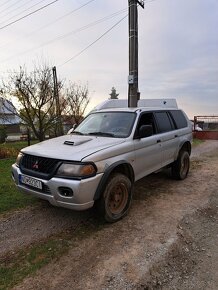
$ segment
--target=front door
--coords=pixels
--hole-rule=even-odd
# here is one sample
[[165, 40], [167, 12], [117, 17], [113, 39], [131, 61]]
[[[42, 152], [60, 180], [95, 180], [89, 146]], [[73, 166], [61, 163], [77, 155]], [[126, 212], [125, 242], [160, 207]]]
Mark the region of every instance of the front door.
[[[160, 141], [159, 134], [157, 134], [157, 129], [156, 124], [153, 113], [142, 113], [139, 119], [134, 138], [135, 161], [134, 167], [135, 177], [135, 181], [161, 168], [162, 166], [162, 145]], [[153, 129], [153, 135], [151, 136], [139, 139], [137, 136], [139, 128], [143, 125], [152, 125]]]

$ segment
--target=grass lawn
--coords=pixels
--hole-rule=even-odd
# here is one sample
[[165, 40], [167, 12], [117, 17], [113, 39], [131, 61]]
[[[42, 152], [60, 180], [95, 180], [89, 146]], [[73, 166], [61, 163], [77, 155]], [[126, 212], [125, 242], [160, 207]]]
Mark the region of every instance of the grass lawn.
[[[26, 141], [19, 141], [15, 142], [8, 142], [1, 144], [0, 143], [0, 147], [5, 148], [13, 148], [19, 151], [23, 148], [28, 146], [28, 142]], [[38, 140], [35, 140], [30, 142], [32, 143], [29, 145], [31, 145], [35, 144], [39, 142]]]
[[200, 140], [200, 139], [193, 138], [193, 146], [196, 146], [204, 142], [204, 140]]
[[[27, 141], [18, 141], [16, 142], [8, 142], [1, 144], [0, 145], [0, 159], [3, 158], [14, 157], [15, 159], [17, 155], [21, 149], [28, 146], [28, 145]], [[31, 145], [38, 143], [38, 141], [31, 141]]]
[[35, 273], [39, 269], [50, 262], [54, 259], [57, 259], [67, 251], [69, 247], [69, 242], [64, 240], [60, 239], [52, 239], [47, 241], [43, 241], [43, 243], [36, 244], [18, 251], [14, 255], [8, 256], [4, 259], [0, 260], [0, 290], [6, 290], [10, 289], [17, 284], [23, 280], [27, 276]]
[[36, 202], [37, 200], [36, 198], [30, 197], [19, 192], [14, 184], [14, 183], [11, 177], [11, 166], [15, 161], [15, 159], [4, 159], [0, 160], [0, 214], [13, 210], [25, 207], [25, 206], [30, 205]]
[[76, 228], [65, 231], [57, 235], [33, 244], [17, 251], [13, 255], [9, 255], [3, 259], [0, 260], [0, 290], [6, 290], [10, 289], [20, 283], [25, 277], [30, 276], [34, 276], [37, 270], [41, 269], [44, 266], [53, 261], [56, 261], [71, 248], [79, 248], [80, 242], [90, 236], [96, 235], [103, 229], [109, 225], [102, 224], [98, 221], [92, 220], [91, 222], [87, 221], [82, 223], [78, 226]]

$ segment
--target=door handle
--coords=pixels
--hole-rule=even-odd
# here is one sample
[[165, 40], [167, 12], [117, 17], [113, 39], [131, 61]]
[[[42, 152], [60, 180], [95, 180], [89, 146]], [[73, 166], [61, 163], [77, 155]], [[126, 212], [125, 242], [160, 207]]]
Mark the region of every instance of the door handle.
[[158, 138], [157, 143], [160, 143], [162, 141], [159, 139]]
[[175, 138], [179, 137], [177, 136], [179, 135], [175, 135]]

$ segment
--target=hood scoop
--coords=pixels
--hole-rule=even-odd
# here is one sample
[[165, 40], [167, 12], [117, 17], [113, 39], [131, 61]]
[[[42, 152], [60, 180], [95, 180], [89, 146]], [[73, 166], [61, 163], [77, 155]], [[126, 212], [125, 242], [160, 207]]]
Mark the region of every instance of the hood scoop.
[[75, 142], [69, 141], [65, 141], [64, 143], [65, 145], [69, 145], [73, 146]]
[[83, 144], [91, 140], [93, 140], [89, 138], [89, 139], [82, 140], [72, 141], [64, 141], [64, 143], [65, 145], [76, 146]]

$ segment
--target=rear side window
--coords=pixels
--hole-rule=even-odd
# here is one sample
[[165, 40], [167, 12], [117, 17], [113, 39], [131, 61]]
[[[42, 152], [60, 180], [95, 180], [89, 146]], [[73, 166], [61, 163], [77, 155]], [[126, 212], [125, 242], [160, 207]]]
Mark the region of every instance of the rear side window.
[[167, 113], [168, 112], [156, 112], [155, 115], [158, 126], [159, 132], [160, 133], [171, 131], [175, 129], [173, 126], [172, 122], [169, 117]]
[[173, 118], [175, 122], [177, 129], [179, 129], [187, 127], [187, 121], [183, 113], [181, 112], [183, 111], [177, 110], [173, 111], [170, 111], [171, 115]]

